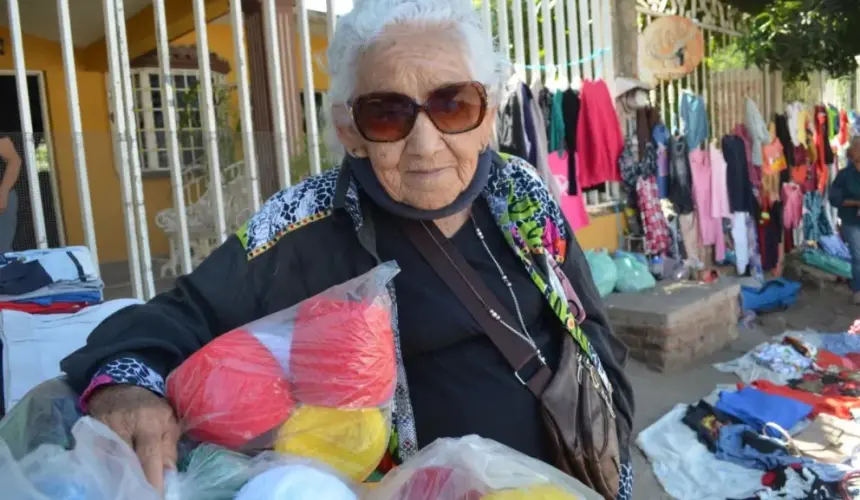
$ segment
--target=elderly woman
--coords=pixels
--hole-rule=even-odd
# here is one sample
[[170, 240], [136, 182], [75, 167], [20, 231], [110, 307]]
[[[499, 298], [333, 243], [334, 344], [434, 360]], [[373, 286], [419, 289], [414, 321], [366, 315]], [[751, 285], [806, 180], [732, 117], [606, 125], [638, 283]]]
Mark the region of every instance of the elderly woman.
[[[632, 391], [623, 371], [627, 349], [612, 333], [581, 248], [542, 181], [529, 165], [517, 158], [504, 159], [489, 149], [504, 65], [485, 35], [470, 0], [367, 0], [340, 19], [328, 55], [331, 80], [330, 117], [347, 155], [341, 166], [276, 194], [249, 222], [171, 290], [143, 305], [127, 308], [109, 318], [92, 333], [86, 346], [63, 361], [62, 368], [90, 414], [106, 423], [134, 447], [150, 480], [160, 486], [163, 469], [174, 466], [179, 429], [173, 412], [164, 397], [164, 378], [191, 354], [222, 333], [285, 308], [372, 269], [382, 261], [396, 260], [402, 270], [391, 289], [396, 307], [399, 374], [395, 399], [395, 464], [438, 438], [479, 434], [554, 465], [558, 460], [543, 420], [542, 406], [522, 374], [512, 369], [474, 314], [428, 261], [403, 228], [421, 226], [446, 248], [459, 252], [493, 298], [517, 318], [504, 326], [551, 370], [557, 369], [565, 336], [576, 336], [582, 362], [599, 373], [617, 428], [619, 498], [629, 498], [632, 478], [627, 451], [633, 411]], [[564, 302], [559, 294], [579, 296]]]

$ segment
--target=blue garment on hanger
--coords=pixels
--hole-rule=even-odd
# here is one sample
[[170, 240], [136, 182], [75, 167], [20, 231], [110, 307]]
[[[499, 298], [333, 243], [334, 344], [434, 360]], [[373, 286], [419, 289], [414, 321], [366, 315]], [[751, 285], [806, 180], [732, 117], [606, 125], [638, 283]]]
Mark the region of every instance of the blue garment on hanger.
[[822, 195], [816, 191], [805, 193], [803, 199], [803, 225], [804, 239], [807, 241], [819, 241], [824, 236], [828, 236], [834, 233], [833, 228], [828, 217], [827, 212], [823, 209], [824, 203]]
[[665, 124], [659, 122], [654, 128], [652, 132], [652, 138], [656, 144], [661, 144], [664, 146], [668, 146], [670, 135], [669, 131]]
[[549, 129], [548, 146], [549, 152], [555, 152], [565, 149], [565, 129], [563, 107], [562, 108], [563, 92], [555, 92], [552, 96], [551, 116]]
[[813, 408], [809, 405], [793, 399], [777, 395], [768, 394], [751, 387], [746, 387], [736, 392], [721, 392], [717, 403], [715, 407], [719, 410], [734, 416], [755, 429], [764, 429], [765, 423], [774, 423], [785, 429], [791, 429], [810, 414]]
[[686, 138], [689, 151], [702, 147], [708, 137], [710, 132], [707, 111], [707, 107], [702, 97], [690, 92], [684, 92], [681, 97], [680, 112], [682, 133]]

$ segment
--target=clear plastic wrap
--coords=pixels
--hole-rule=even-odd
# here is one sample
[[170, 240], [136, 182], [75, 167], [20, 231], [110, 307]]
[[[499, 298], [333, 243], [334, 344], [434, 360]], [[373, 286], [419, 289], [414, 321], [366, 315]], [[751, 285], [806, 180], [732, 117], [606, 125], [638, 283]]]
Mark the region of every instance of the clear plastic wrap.
[[73, 426], [82, 415], [77, 404], [78, 396], [67, 383], [60, 379], [52, 379], [41, 384], [31, 390], [24, 398], [20, 400], [0, 422], [0, 440], [4, 443], [14, 459], [20, 459], [42, 445], [53, 445], [66, 449], [71, 448], [74, 443], [71, 431]]
[[2, 497], [17, 500], [161, 500], [159, 495], [147, 482], [139, 461], [131, 448], [106, 426], [91, 418], [83, 417], [74, 425], [71, 432], [75, 443], [71, 451], [54, 444], [44, 444], [16, 461], [6, 444], [0, 441], [0, 484], [2, 488]]
[[578, 481], [547, 464], [522, 454], [497, 442], [472, 435], [457, 439], [446, 438], [437, 440], [401, 466], [391, 472], [366, 496], [366, 500], [521, 500], [603, 500], [601, 496]]
[[166, 474], [164, 500], [316, 500], [320, 499], [341, 500], [358, 500], [360, 490], [328, 467], [308, 459], [284, 456], [270, 451], [251, 458], [216, 445], [204, 444], [196, 448], [179, 466], [181, 472], [171, 471]]
[[391, 404], [396, 382], [396, 363], [390, 297], [385, 287], [400, 270], [393, 262], [383, 264], [363, 275], [327, 290], [294, 306], [222, 335], [191, 356], [167, 378], [167, 394], [189, 438], [245, 452], [273, 449], [277, 452], [319, 460], [355, 481], [362, 481], [376, 468], [387, 448], [390, 428]]

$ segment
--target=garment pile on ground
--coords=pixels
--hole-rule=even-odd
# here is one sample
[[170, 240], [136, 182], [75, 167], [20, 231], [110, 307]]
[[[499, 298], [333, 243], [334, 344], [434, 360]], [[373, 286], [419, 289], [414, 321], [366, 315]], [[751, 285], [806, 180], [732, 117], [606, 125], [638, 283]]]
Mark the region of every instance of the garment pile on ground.
[[680, 404], [639, 435], [636, 442], [652, 464], [655, 475], [669, 494], [681, 500], [799, 499], [840, 500], [860, 498], [860, 454], [860, 335], [851, 332], [827, 334], [808, 332], [787, 332], [734, 360], [714, 366], [721, 371], [734, 373], [742, 380], [737, 385], [719, 386], [711, 395], [690, 404]]
[[[572, 477], [496, 442], [474, 436], [436, 441], [393, 471], [388, 453], [397, 368], [391, 303], [386, 288], [400, 269], [388, 262], [357, 278], [331, 288], [296, 305], [219, 336], [183, 362], [166, 380], [166, 397], [175, 410], [183, 432], [177, 469], [165, 475], [165, 498], [172, 500], [320, 500], [429, 500], [496, 499], [600, 500], [600, 496]], [[0, 485], [17, 500], [154, 500], [161, 497], [148, 484], [134, 451], [105, 425], [85, 415], [82, 399], [59, 377], [40, 383], [15, 404], [0, 422]]]

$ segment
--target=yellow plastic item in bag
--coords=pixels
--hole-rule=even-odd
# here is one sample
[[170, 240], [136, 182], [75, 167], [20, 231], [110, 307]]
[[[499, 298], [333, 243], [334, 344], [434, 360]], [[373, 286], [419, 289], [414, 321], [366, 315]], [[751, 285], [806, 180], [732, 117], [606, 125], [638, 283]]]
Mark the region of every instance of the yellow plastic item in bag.
[[326, 464], [355, 481], [363, 481], [375, 470], [383, 457], [388, 445], [389, 423], [384, 412], [376, 408], [353, 410], [346, 410], [305, 405], [296, 410], [280, 429], [274, 448], [276, 452], [300, 456], [317, 460]]

